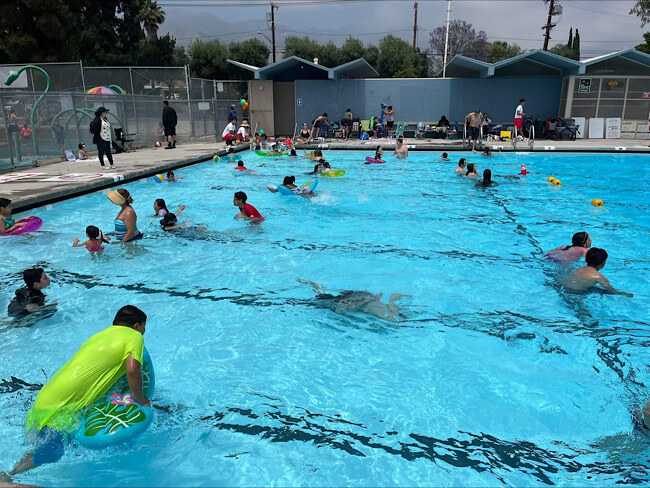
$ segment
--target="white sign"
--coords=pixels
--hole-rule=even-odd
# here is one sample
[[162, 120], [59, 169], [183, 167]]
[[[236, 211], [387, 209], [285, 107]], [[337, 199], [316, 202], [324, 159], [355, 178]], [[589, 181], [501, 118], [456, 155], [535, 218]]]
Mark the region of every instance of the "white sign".
[[619, 139], [621, 136], [621, 118], [606, 118], [605, 125], [605, 137], [608, 139]]
[[604, 135], [605, 123], [605, 118], [590, 118], [588, 122], [588, 126], [589, 130], [588, 134], [590, 139], [602, 139]]
[[577, 128], [576, 137], [578, 139], [583, 139], [586, 137], [587, 133], [586, 122], [586, 118], [584, 117], [573, 117], [574, 121], [575, 124]]
[[296, 101], [296, 103], [298, 106], [302, 106], [303, 102], [303, 98], [302, 97], [298, 97]]
[[0, 88], [26, 88], [28, 87], [27, 70], [23, 71], [17, 79], [10, 86], [6, 86], [4, 83], [8, 76], [10, 71], [19, 69], [21, 68], [20, 64], [15, 66], [4, 66], [0, 67]]
[[209, 111], [210, 109], [210, 102], [198, 102], [198, 110], [201, 111]]
[[224, 87], [223, 82], [217, 82], [217, 92], [222, 93], [224, 91]]

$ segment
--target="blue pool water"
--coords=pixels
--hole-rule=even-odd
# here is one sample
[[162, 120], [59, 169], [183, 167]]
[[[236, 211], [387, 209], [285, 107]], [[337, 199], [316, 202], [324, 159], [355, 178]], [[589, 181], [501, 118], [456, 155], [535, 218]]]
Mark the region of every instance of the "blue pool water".
[[[5, 309], [25, 267], [41, 264], [53, 278], [47, 299], [59, 302], [58, 313], [30, 328], [2, 327], [0, 373], [0, 470], [8, 469], [28, 447], [23, 433], [23, 419], [39, 388], [87, 337], [109, 325], [117, 308], [131, 302], [149, 314], [145, 340], [157, 370], [156, 402], [170, 407], [170, 413], [158, 413], [152, 427], [132, 444], [95, 452], [72, 446], [59, 463], [40, 468], [16, 480], [46, 486], [378, 486], [611, 485], [615, 483], [649, 483], [650, 441], [634, 432], [630, 413], [648, 398], [650, 329], [648, 319], [650, 260], [645, 246], [650, 232], [647, 155], [497, 154], [488, 160], [479, 155], [451, 153], [453, 162], [439, 163], [439, 153], [412, 153], [406, 163], [388, 156], [386, 165], [363, 166], [364, 152], [330, 152], [325, 153], [332, 166], [348, 170], [344, 179], [321, 179], [315, 200], [269, 193], [265, 186], [293, 173], [303, 182], [313, 163], [305, 160], [264, 159], [248, 152], [240, 155], [259, 175], [234, 176], [232, 164], [209, 162], [176, 172], [184, 179], [175, 184], [140, 181], [128, 185], [145, 239], [131, 247], [110, 246], [99, 260], [69, 245], [91, 223], [109, 231], [117, 210], [100, 192], [29, 212], [46, 220], [41, 233], [0, 240], [2, 259], [0, 306]], [[590, 232], [595, 246], [607, 248], [610, 258], [604, 271], [614, 286], [634, 292], [634, 298], [598, 294], [570, 295], [557, 286], [558, 268], [542, 259], [543, 251], [567, 242], [578, 229]], [[403, 317], [394, 322], [359, 314], [340, 314], [314, 306], [314, 292], [298, 278], [319, 282], [328, 293], [353, 290], [409, 295], [400, 302]], [[209, 227], [203, 235], [175, 236], [163, 233], [151, 215], [153, 199], [161, 197], [171, 206], [188, 205], [183, 220]], [[460, 156], [492, 169], [499, 186], [483, 191], [453, 172]], [[267, 219], [261, 226], [233, 221], [232, 195], [242, 189]], [[521, 179], [503, 178], [516, 174], [524, 161], [531, 175]], [[547, 184], [549, 174], [562, 179], [560, 188]], [[605, 199], [605, 208], [592, 207], [592, 198]]]

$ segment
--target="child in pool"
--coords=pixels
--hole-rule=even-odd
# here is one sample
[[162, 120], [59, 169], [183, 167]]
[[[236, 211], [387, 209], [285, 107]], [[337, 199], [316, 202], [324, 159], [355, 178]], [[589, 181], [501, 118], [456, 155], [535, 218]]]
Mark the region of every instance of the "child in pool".
[[444, 152], [443, 152], [440, 158], [440, 161], [444, 161], [446, 162], [450, 161], [449, 156], [448, 158], [448, 153]]
[[173, 170], [169, 170], [166, 174], [166, 180], [169, 182], [176, 182], [182, 179], [181, 177], [178, 177], [175, 175]]
[[455, 173], [459, 175], [464, 175], [466, 171], [466, 160], [465, 158], [461, 158], [458, 163], [458, 165], [455, 170]]
[[246, 168], [243, 161], [241, 160], [237, 162], [237, 165], [235, 169], [237, 171], [248, 171], [248, 168]]
[[[606, 293], [613, 294], [617, 294], [629, 297], [633, 297], [634, 294], [615, 289], [609, 282], [609, 280], [599, 271], [605, 267], [608, 256], [606, 250], [598, 248], [590, 248], [586, 254], [585, 258], [586, 262], [585, 266], [575, 271], [565, 279], [564, 285], [568, 290], [576, 292], [584, 292], [595, 289], [603, 289]], [[601, 288], [596, 286], [600, 284]]]
[[383, 159], [383, 149], [381, 145], [380, 145], [378, 146], [377, 146], [374, 157], [374, 159], [378, 161]]
[[204, 232], [207, 230], [206, 227], [197, 225], [189, 225], [186, 223], [179, 223], [177, 217], [174, 213], [167, 213], [160, 221], [161, 228], [166, 232], [183, 231], [187, 231]]
[[[164, 199], [156, 199], [153, 206], [154, 210], [154, 217], [164, 217], [169, 211], [167, 207], [166, 203]], [[180, 215], [187, 207], [184, 205], [180, 205], [176, 211], [176, 215]]]
[[86, 234], [89, 239], [84, 242], [82, 244], [78, 238], [74, 239], [72, 246], [76, 248], [84, 246], [91, 253], [98, 253], [104, 251], [103, 244], [110, 242], [109, 238], [106, 238], [98, 227], [91, 225], [86, 227]]
[[592, 244], [591, 238], [587, 232], [582, 231], [574, 234], [572, 238], [572, 244], [570, 245], [557, 247], [544, 255], [550, 260], [562, 263], [568, 263], [577, 261], [581, 259], [585, 256]]
[[41, 291], [50, 285], [50, 278], [42, 268], [31, 268], [23, 271], [23, 279], [26, 286], [15, 291], [15, 296], [11, 301], [8, 307], [8, 315], [15, 318], [19, 318], [41, 310], [45, 307], [46, 295]]
[[16, 222], [11, 216], [12, 212], [12, 204], [11, 200], [4, 198], [0, 198], [0, 234], [3, 234], [13, 230], [15, 230]]
[[235, 219], [241, 219], [248, 220], [254, 223], [261, 223], [264, 219], [260, 212], [252, 205], [247, 202], [247, 197], [246, 193], [242, 191], [239, 191], [234, 194], [233, 205], [239, 208], [239, 213], [235, 215]]
[[465, 175], [467, 177], [473, 178], [478, 176], [477, 170], [474, 163], [468, 163], [467, 165], [467, 169]]

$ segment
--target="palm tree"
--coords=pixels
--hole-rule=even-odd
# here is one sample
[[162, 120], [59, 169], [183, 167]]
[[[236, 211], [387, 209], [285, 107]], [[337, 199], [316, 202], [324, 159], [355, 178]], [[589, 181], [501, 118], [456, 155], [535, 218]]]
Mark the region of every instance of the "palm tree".
[[148, 40], [156, 40], [159, 27], [165, 20], [165, 12], [157, 2], [156, 0], [145, 0], [140, 13], [140, 18]]

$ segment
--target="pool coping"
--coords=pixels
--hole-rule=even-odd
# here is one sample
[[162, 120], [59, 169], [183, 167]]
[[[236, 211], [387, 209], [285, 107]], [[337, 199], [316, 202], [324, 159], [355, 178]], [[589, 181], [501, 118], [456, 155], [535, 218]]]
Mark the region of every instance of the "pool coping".
[[[207, 153], [199, 154], [192, 157], [164, 163], [145, 169], [129, 170], [123, 175], [117, 176], [111, 180], [104, 178], [95, 181], [83, 182], [70, 187], [45, 191], [34, 196], [15, 200], [13, 207], [13, 213], [19, 213], [81, 196], [98, 191], [104, 190], [149, 177], [168, 171], [182, 168], [202, 163], [211, 159], [216, 155], [223, 156], [228, 153], [228, 149], [218, 149]], [[230, 146], [235, 154], [250, 149], [249, 144]]]

